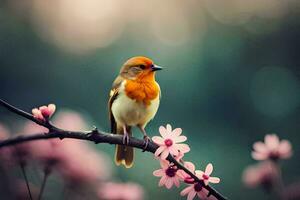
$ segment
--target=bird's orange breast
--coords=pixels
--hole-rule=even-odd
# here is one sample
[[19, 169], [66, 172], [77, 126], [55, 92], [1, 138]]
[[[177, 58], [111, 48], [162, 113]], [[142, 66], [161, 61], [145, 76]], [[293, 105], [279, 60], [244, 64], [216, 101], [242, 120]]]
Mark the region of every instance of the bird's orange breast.
[[131, 80], [127, 80], [125, 85], [125, 89], [126, 95], [130, 98], [139, 102], [143, 102], [145, 105], [149, 105], [151, 104], [151, 100], [154, 100], [159, 95], [160, 91], [160, 89], [157, 83], [155, 82], [154, 75], [148, 75], [150, 76], [145, 76], [141, 79]]

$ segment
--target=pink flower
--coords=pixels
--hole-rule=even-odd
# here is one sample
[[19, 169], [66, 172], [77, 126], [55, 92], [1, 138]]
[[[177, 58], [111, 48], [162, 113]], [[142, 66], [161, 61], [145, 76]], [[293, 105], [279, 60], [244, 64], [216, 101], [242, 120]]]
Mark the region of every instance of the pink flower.
[[180, 151], [182, 154], [189, 152], [190, 150], [189, 146], [186, 144], [178, 144], [185, 141], [188, 139], [184, 136], [180, 136], [182, 132], [182, 128], [177, 128], [173, 130], [172, 129], [171, 125], [168, 124], [166, 127], [160, 126], [159, 131], [162, 137], [156, 136], [152, 137], [152, 139], [155, 143], [159, 145], [159, 148], [155, 151], [155, 156], [159, 156], [160, 154], [161, 159], [165, 159], [168, 157], [169, 153], [174, 156], [178, 156]]
[[198, 183], [200, 182], [196, 183], [195, 183], [187, 187], [183, 190], [182, 190], [180, 194], [182, 196], [186, 196], [187, 194], [187, 200], [193, 200], [196, 195], [201, 199], [208, 199], [207, 194], [208, 196], [208, 191], [203, 187], [202, 183]]
[[274, 165], [274, 163], [269, 161], [264, 161], [254, 165], [248, 166], [244, 171], [242, 177], [242, 179], [245, 185], [249, 187], [255, 187], [259, 185], [270, 186], [277, 177], [279, 176], [278, 171]]
[[176, 166], [170, 165], [169, 161], [165, 160], [162, 160], [160, 161], [161, 169], [155, 170], [153, 173], [153, 175], [157, 177], [161, 177], [159, 184], [160, 187], [164, 185], [165, 185], [167, 189], [169, 189], [174, 185], [177, 187], [179, 187], [180, 183], [180, 177], [177, 170]]
[[116, 183], [108, 182], [110, 183], [105, 183], [101, 185], [97, 193], [99, 197], [99, 199], [104, 200], [142, 200], [144, 196], [144, 192], [142, 187], [140, 185], [133, 183]]
[[277, 135], [275, 134], [269, 134], [265, 136], [264, 143], [262, 142], [255, 142], [253, 146], [254, 152], [253, 150], [252, 155], [253, 159], [258, 160], [262, 160], [271, 159], [275, 160], [280, 159], [286, 159], [292, 156], [292, 147], [289, 141], [285, 140], [280, 141]]
[[34, 117], [35, 118], [39, 120], [40, 120], [44, 121], [48, 119], [52, 116], [56, 109], [56, 108], [55, 104], [50, 104], [47, 106], [43, 106], [39, 107], [39, 109], [36, 108], [32, 109], [32, 113]]
[[201, 180], [203, 180], [204, 184], [207, 185], [208, 185], [209, 181], [211, 183], [219, 183], [220, 181], [221, 180], [217, 177], [212, 177], [210, 176], [213, 170], [213, 166], [210, 162], [206, 167], [205, 172], [204, 172], [200, 170], [196, 170], [195, 172], [197, 177]]

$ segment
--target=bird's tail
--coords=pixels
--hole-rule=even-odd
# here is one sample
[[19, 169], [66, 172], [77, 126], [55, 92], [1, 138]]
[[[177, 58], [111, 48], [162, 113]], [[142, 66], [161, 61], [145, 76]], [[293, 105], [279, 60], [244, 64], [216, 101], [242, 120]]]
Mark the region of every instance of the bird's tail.
[[[123, 165], [127, 168], [129, 168], [133, 166], [134, 156], [134, 151], [133, 147], [126, 146], [122, 145], [116, 145], [115, 156], [115, 162], [118, 166], [122, 164]], [[119, 128], [117, 128], [117, 134], [119, 134], [123, 135], [123, 129]], [[132, 135], [130, 126], [127, 130], [127, 131], [130, 137]]]

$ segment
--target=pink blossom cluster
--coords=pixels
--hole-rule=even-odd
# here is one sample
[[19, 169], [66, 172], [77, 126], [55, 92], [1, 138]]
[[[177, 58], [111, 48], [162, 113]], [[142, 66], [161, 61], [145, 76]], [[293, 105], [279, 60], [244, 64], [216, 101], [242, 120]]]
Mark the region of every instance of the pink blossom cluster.
[[[190, 148], [187, 144], [183, 144], [187, 139], [187, 137], [182, 135], [182, 129], [180, 128], [172, 129], [171, 125], [168, 124], [166, 127], [160, 126], [159, 131], [161, 136], [156, 136], [152, 137], [153, 142], [159, 145], [154, 155], [159, 158], [161, 168], [153, 172], [153, 176], [160, 177], [159, 186], [165, 186], [168, 190], [174, 186], [179, 187], [181, 182], [185, 182], [188, 186], [180, 192], [181, 196], [187, 196], [187, 200], [192, 200], [196, 196], [200, 199], [214, 199], [214, 197], [208, 195], [208, 190], [203, 187], [211, 183], [219, 183], [220, 179], [217, 177], [212, 177], [211, 175], [213, 171], [213, 165], [210, 163], [207, 165], [204, 171], [196, 170], [195, 166], [193, 163], [185, 161], [183, 159], [184, 154], [189, 152]], [[184, 166], [186, 168], [198, 178], [201, 182], [195, 180], [187, 173], [184, 170], [180, 169], [175, 165], [166, 160], [170, 155], [174, 157], [177, 161], [182, 163]]]
[[32, 113], [34, 117], [35, 118], [39, 120], [44, 121], [48, 120], [54, 113], [56, 109], [56, 108], [55, 104], [50, 104], [47, 106], [40, 106], [42, 107], [32, 109]]
[[248, 166], [243, 173], [242, 179], [245, 185], [249, 187], [255, 187], [260, 185], [266, 188], [270, 188], [274, 183], [280, 179], [280, 175], [278, 163], [279, 160], [290, 158], [292, 155], [292, 147], [291, 143], [287, 140], [280, 140], [276, 134], [267, 134], [264, 139], [264, 142], [259, 141], [254, 143], [253, 145], [252, 158], [260, 162], [256, 164]]
[[[121, 199], [128, 200], [142, 200], [144, 195], [143, 188], [137, 184], [131, 183], [114, 183], [110, 181], [112, 177], [112, 170], [111, 161], [105, 153], [97, 151], [91, 147], [89, 143], [85, 141], [69, 139], [50, 139], [46, 140], [40, 140], [23, 143], [10, 147], [5, 147], [0, 149], [0, 164], [8, 170], [19, 164], [20, 159], [28, 165], [37, 164], [42, 169], [49, 169], [58, 173], [64, 181], [67, 187], [72, 188], [93, 188], [96, 198], [100, 199], [113, 200]], [[74, 111], [66, 110], [57, 113], [53, 120], [53, 124], [58, 127], [67, 130], [82, 131], [87, 129], [86, 122], [82, 116]], [[32, 110], [32, 114], [36, 119], [44, 121], [49, 119], [54, 114], [55, 108], [54, 103], [47, 106], [42, 106]], [[32, 122], [27, 122], [20, 128], [23, 135], [29, 135], [39, 133], [48, 133], [48, 129], [45, 128]], [[0, 124], [0, 140], [7, 139], [10, 135], [9, 129]]]

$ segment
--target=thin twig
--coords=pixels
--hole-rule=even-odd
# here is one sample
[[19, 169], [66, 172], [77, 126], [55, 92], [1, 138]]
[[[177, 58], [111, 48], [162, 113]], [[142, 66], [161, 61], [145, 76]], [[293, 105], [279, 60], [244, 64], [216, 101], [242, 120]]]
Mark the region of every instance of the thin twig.
[[39, 200], [43, 199], [42, 198], [43, 193], [46, 185], [47, 180], [51, 172], [50, 168], [48, 165], [44, 170], [44, 175], [42, 183], [39, 194], [38, 199]]
[[20, 163], [20, 167], [24, 178], [26, 183], [27, 188], [30, 199], [31, 200], [33, 200], [30, 188], [29, 183], [26, 172], [25, 168], [25, 164], [24, 163]]
[[[118, 135], [104, 132], [97, 129], [85, 132], [80, 132], [63, 130], [56, 127], [47, 121], [40, 121], [36, 119], [30, 114], [16, 107], [15, 107], [0, 99], [0, 105], [4, 106], [9, 110], [34, 122], [49, 129], [49, 133], [42, 133], [26, 136], [21, 135], [16, 137], [0, 141], [0, 148], [6, 146], [14, 145], [19, 143], [37, 140], [56, 138], [64, 139], [65, 138], [69, 138], [92, 141], [97, 144], [99, 143], [118, 144], [123, 145], [123, 139], [121, 135]], [[158, 147], [158, 145], [152, 142], [149, 143], [146, 149], [144, 147], [144, 140], [136, 139], [138, 138], [131, 137], [129, 142], [127, 146], [135, 147], [148, 152], [155, 153]], [[197, 182], [204, 183], [194, 173], [190, 171], [186, 168], [180, 163], [175, 160], [173, 156], [169, 155], [167, 158], [167, 160], [173, 163], [180, 169], [184, 170], [188, 174]], [[224, 200], [228, 199], [209, 185], [202, 184], [204, 188], [208, 190], [210, 195], [214, 196], [219, 200]]]

